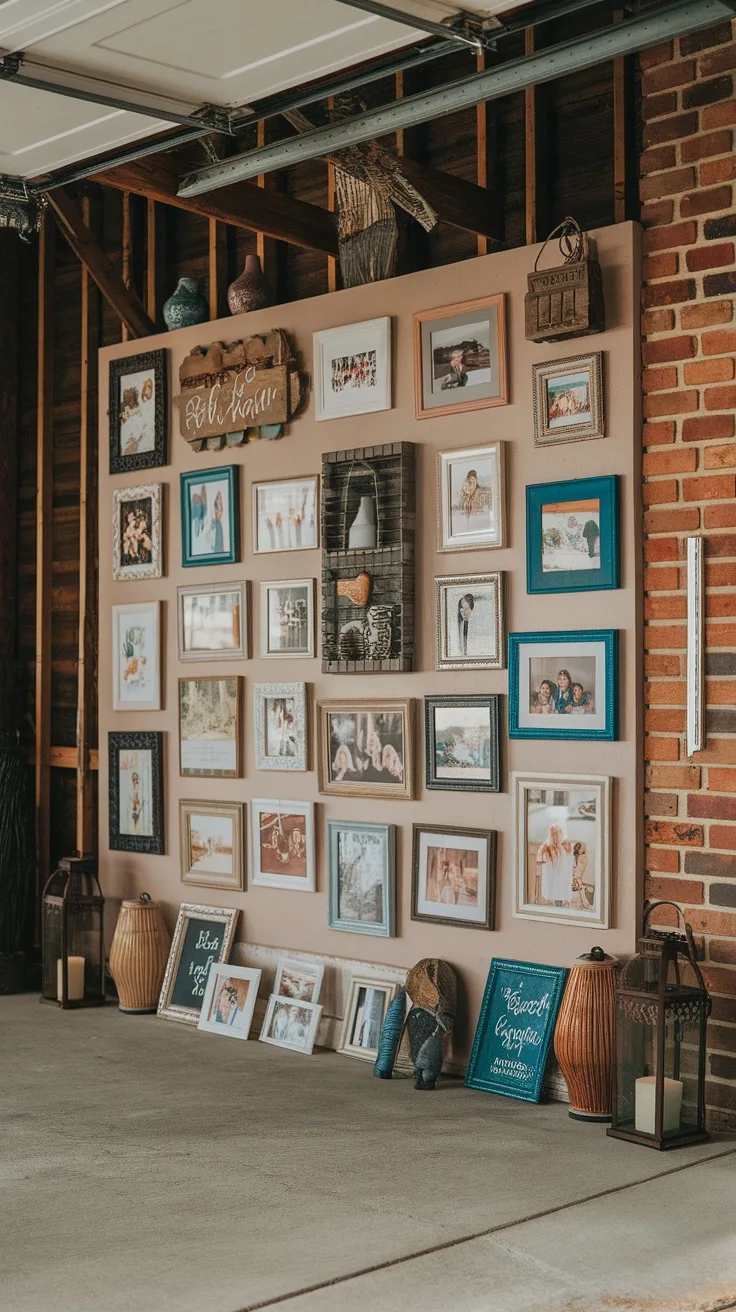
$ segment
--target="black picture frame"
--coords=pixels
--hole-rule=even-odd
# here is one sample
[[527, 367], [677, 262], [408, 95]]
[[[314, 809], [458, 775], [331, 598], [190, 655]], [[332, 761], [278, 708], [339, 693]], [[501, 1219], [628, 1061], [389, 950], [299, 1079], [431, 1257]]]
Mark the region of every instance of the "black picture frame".
[[[110, 361], [109, 371], [109, 412], [110, 474], [129, 473], [167, 465], [168, 389], [167, 349], [162, 349]], [[120, 380], [127, 375], [146, 371], [153, 371], [155, 389], [154, 400], [154, 446], [152, 450], [125, 455], [121, 452], [121, 411]]]
[[[425, 780], [427, 789], [434, 790], [484, 792], [498, 793], [501, 789], [500, 726], [500, 694], [468, 694], [464, 695], [433, 695], [424, 697], [425, 717]], [[443, 779], [437, 777], [436, 709], [460, 709], [465, 707], [479, 707], [488, 709], [490, 729], [490, 759], [488, 765], [488, 779], [469, 778], [465, 779]]]
[[[491, 930], [495, 927], [496, 907], [498, 831], [448, 825], [435, 825], [414, 823], [412, 842], [411, 920], [462, 928]], [[422, 876], [420, 852], [421, 837], [426, 834], [458, 840], [458, 846], [464, 839], [485, 844], [485, 859], [481, 870], [479, 860], [479, 890], [481, 878], [484, 882], [485, 902], [485, 912], [482, 919], [473, 920], [450, 914], [430, 913], [420, 910], [420, 881]]]
[[[163, 733], [159, 731], [149, 732], [115, 732], [108, 733], [109, 783], [109, 850], [151, 855], [164, 855], [163, 784]], [[152, 835], [124, 834], [120, 832], [120, 803], [119, 758], [123, 751], [151, 751], [151, 785]]]

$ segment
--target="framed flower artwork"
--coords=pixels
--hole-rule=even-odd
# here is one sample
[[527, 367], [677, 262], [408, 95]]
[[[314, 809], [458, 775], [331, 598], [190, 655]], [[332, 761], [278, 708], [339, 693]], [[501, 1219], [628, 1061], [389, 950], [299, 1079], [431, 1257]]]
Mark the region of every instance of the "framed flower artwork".
[[161, 578], [163, 574], [162, 497], [162, 484], [153, 483], [113, 490], [112, 538], [113, 542], [113, 558], [112, 565], [113, 579], [121, 581], [133, 581], [152, 578]]
[[119, 604], [112, 607], [113, 695], [113, 710], [118, 711], [136, 711], [157, 710], [161, 709], [161, 660], [160, 643], [161, 621], [161, 602], [155, 601]]

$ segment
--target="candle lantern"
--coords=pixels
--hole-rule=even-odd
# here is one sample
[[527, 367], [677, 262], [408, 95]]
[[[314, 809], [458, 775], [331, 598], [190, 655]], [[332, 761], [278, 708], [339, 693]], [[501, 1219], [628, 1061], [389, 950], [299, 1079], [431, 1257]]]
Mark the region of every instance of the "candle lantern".
[[[698, 965], [692, 931], [678, 905], [670, 902], [653, 902], [645, 908], [639, 951], [624, 968], [616, 992], [613, 1120], [608, 1135], [664, 1149], [705, 1141], [709, 1138], [704, 1126], [706, 1023], [712, 1005]], [[649, 919], [655, 907], [675, 905], [684, 933], [649, 928]]]
[[97, 876], [95, 858], [87, 857], [61, 858], [57, 868], [48, 880], [44, 890], [42, 912], [42, 1001], [56, 1002], [64, 1009], [103, 1004], [105, 1000], [105, 960], [103, 926], [104, 901]]

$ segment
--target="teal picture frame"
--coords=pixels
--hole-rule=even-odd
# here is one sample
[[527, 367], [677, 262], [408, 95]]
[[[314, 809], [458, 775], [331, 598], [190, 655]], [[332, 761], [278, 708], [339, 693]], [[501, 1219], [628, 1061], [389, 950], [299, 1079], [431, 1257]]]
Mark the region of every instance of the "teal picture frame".
[[[509, 697], [509, 738], [616, 741], [618, 736], [618, 630], [579, 630], [575, 631], [513, 633], [508, 636]], [[581, 703], [568, 711], [558, 706], [559, 675], [566, 672], [572, 689], [579, 684], [588, 703]], [[555, 704], [544, 708], [535, 705], [542, 693], [542, 684], [548, 684]]]
[[[619, 588], [619, 479], [617, 475], [570, 480], [526, 486], [527, 593], [531, 594], [609, 590]], [[544, 570], [544, 506], [568, 507], [568, 511], [558, 510], [559, 518], [568, 522], [547, 528], [547, 537], [561, 538], [556, 548], [548, 542], [548, 556], [559, 555], [559, 568]], [[595, 557], [598, 561], [598, 568], [575, 567], [564, 569], [565, 562], [575, 561], [578, 566]], [[597, 513], [584, 503], [598, 502]], [[580, 508], [576, 515], [575, 502]]]
[[180, 474], [182, 558], [183, 567], [196, 567], [240, 562], [240, 471], [238, 466], [223, 467], [192, 471]]
[[[382, 937], [395, 937], [396, 869], [396, 826], [392, 824], [369, 823], [352, 821], [328, 821], [328, 928], [350, 932]], [[362, 871], [362, 888], [343, 895], [342, 882], [346, 873], [341, 863], [340, 836], [348, 833], [356, 836], [354, 856], [356, 871]], [[368, 910], [372, 898], [377, 906], [377, 889], [381, 886], [380, 914], [370, 919], [354, 913], [359, 910], [359, 902]], [[366, 849], [359, 860], [360, 837], [380, 840], [380, 854], [375, 843], [369, 844], [374, 850], [370, 856]], [[380, 879], [366, 877], [367, 867], [380, 856]]]
[[568, 973], [567, 968], [498, 958], [492, 960], [465, 1079], [466, 1087], [534, 1103], [540, 1102], [546, 1061]]

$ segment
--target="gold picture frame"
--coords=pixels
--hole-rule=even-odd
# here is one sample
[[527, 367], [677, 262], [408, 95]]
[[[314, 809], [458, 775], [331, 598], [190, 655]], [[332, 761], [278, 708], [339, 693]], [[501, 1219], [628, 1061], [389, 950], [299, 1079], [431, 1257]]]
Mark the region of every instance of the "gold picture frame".
[[533, 409], [535, 446], [541, 446], [602, 438], [605, 434], [603, 352], [592, 353], [533, 365]]
[[157, 1010], [157, 1016], [195, 1026], [199, 1024], [210, 964], [227, 962], [232, 948], [239, 914], [239, 909], [183, 903], [179, 909], [161, 989]]
[[325, 794], [407, 800], [414, 798], [414, 699], [378, 698], [362, 700], [350, 699], [320, 702], [317, 706], [319, 791]]
[[[240, 778], [242, 771], [243, 703], [243, 676], [192, 676], [178, 678], [179, 772], [181, 777]], [[196, 733], [196, 722], [209, 714], [212, 724], [206, 735]], [[226, 715], [231, 732], [217, 736], [215, 725], [224, 721]], [[208, 695], [207, 690], [210, 685], [220, 685], [214, 692], [214, 698]]]
[[[242, 892], [244, 886], [244, 804], [240, 802], [207, 802], [180, 798], [179, 805], [180, 856], [180, 875], [183, 883], [205, 887], [229, 889]], [[227, 841], [230, 837], [230, 849], [231, 876], [224, 868], [227, 864]], [[192, 824], [193, 819], [200, 819], [198, 831]], [[226, 823], [218, 826], [218, 819]], [[219, 854], [224, 858], [218, 863]], [[231, 830], [228, 836], [228, 822]]]

